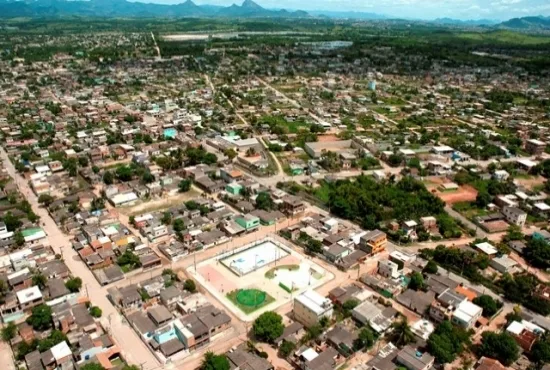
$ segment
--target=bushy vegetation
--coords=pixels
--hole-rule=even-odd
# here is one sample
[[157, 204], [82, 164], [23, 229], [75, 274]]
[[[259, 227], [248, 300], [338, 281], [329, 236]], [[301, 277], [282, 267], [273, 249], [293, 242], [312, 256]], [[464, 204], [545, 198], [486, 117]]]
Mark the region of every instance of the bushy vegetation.
[[466, 348], [471, 343], [470, 339], [472, 332], [467, 331], [457, 326], [452, 325], [451, 321], [443, 321], [430, 336], [427, 343], [429, 352], [436, 358], [437, 362], [444, 364], [453, 362]]
[[482, 295], [474, 298], [473, 303], [479, 306], [483, 309], [483, 317], [489, 318], [496, 314], [500, 309], [503, 305], [501, 301], [495, 299], [488, 295]]
[[397, 183], [385, 182], [377, 182], [372, 177], [360, 176], [352, 180], [339, 180], [334, 183], [323, 183], [323, 192], [328, 193], [327, 205], [334, 214], [340, 217], [357, 221], [365, 228], [372, 229], [379, 227], [379, 222], [395, 219], [401, 221], [419, 218], [425, 216], [439, 216], [444, 214], [444, 203], [428, 191], [423, 184], [409, 177], [405, 177]]
[[273, 343], [277, 338], [283, 334], [284, 326], [282, 322], [282, 317], [278, 314], [272, 311], [268, 311], [263, 313], [254, 321], [253, 326], [253, 332], [255, 337], [260, 341], [269, 343]]
[[478, 348], [479, 355], [497, 359], [505, 366], [509, 366], [519, 358], [520, 351], [518, 345], [512, 336], [506, 332], [498, 334], [494, 332], [484, 332], [482, 335], [482, 341]]

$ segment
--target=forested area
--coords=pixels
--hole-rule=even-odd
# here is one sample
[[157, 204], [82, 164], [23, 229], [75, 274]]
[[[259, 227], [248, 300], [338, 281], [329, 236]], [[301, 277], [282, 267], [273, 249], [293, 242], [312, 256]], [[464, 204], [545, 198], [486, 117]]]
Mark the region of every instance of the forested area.
[[437, 217], [440, 221], [440, 232], [450, 234], [449, 236], [454, 236], [458, 227], [452, 218], [447, 217], [444, 211], [444, 203], [428, 191], [422, 183], [410, 177], [405, 177], [398, 182], [377, 182], [372, 177], [360, 176], [352, 180], [340, 180], [323, 184], [322, 188], [317, 190], [316, 194], [334, 214], [340, 217], [356, 221], [367, 229], [373, 229], [381, 227], [381, 222], [393, 220], [402, 221], [413, 219], [417, 221], [420, 217], [431, 216]]

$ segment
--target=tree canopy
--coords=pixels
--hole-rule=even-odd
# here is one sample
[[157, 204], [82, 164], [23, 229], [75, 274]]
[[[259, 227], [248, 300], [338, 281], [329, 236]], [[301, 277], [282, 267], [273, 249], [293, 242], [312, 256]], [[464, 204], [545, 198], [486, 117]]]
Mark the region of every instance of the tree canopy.
[[524, 256], [527, 261], [533, 266], [538, 268], [545, 269], [550, 268], [550, 244], [543, 240], [535, 238], [531, 238], [527, 244], [527, 246], [524, 250]]
[[185, 180], [181, 180], [178, 185], [179, 191], [180, 192], [188, 192], [191, 188], [191, 180], [187, 179], [183, 179]]
[[296, 344], [295, 343], [291, 341], [283, 340], [279, 348], [279, 355], [284, 358], [288, 357], [294, 350], [296, 348]]
[[184, 284], [184, 289], [192, 293], [196, 291], [196, 283], [191, 279], [187, 279]]
[[341, 180], [323, 184], [323, 193], [329, 193], [323, 200], [329, 207], [334, 214], [340, 217], [356, 221], [368, 228], [375, 228], [379, 222], [394, 219], [402, 221], [419, 218], [425, 216], [436, 216], [444, 213], [444, 203], [428, 191], [423, 184], [409, 177], [405, 177], [397, 183], [383, 182], [377, 182], [373, 178], [365, 176], [358, 176], [355, 181], [347, 180]]
[[89, 363], [84, 365], [80, 367], [80, 370], [105, 370], [103, 366], [98, 363], [94, 363], [96, 362], [92, 363]]
[[512, 275], [508, 274], [504, 274], [502, 278], [497, 282], [497, 286], [501, 288], [504, 294], [504, 297], [512, 302], [519, 303], [532, 310], [545, 316], [550, 314], [550, 303], [542, 298], [534, 294], [541, 283], [534, 275], [526, 273]]
[[483, 309], [483, 316], [489, 318], [496, 314], [498, 310], [502, 307], [502, 303], [494, 299], [488, 295], [482, 295], [473, 299], [473, 303], [479, 306]]
[[256, 200], [256, 208], [268, 211], [274, 208], [274, 203], [269, 193], [265, 192], [261, 192], [257, 195]]
[[256, 338], [261, 341], [269, 343], [273, 343], [275, 339], [282, 335], [284, 328], [282, 321], [282, 317], [278, 314], [271, 311], [267, 311], [262, 314], [254, 321], [253, 326], [253, 332]]
[[229, 362], [226, 356], [222, 354], [223, 355], [217, 355], [210, 351], [208, 351], [205, 355], [201, 364], [200, 370], [229, 370], [230, 366]]
[[48, 305], [43, 304], [36, 306], [32, 309], [32, 315], [27, 319], [27, 323], [32, 326], [36, 330], [45, 330], [50, 328], [53, 324], [52, 319], [52, 309]]
[[354, 350], [367, 349], [369, 348], [374, 344], [375, 338], [373, 331], [368, 327], [363, 327], [360, 331], [358, 335], [358, 337], [354, 342]]
[[500, 333], [490, 332], [483, 332], [481, 343], [479, 346], [479, 355], [497, 359], [505, 366], [509, 366], [519, 358], [520, 351], [519, 350], [519, 346], [511, 335], [505, 332]]
[[65, 284], [65, 285], [70, 292], [74, 293], [80, 291], [80, 290], [82, 286], [82, 281], [80, 277], [76, 277], [69, 279]]
[[450, 321], [443, 321], [430, 336], [427, 343], [429, 352], [434, 356], [439, 363], [444, 364], [453, 362], [463, 351], [470, 342], [470, 333], [459, 327], [452, 325]]
[[411, 279], [409, 284], [408, 287], [409, 289], [418, 290], [416, 291], [423, 289], [425, 285], [424, 279], [421, 273], [417, 272], [413, 272], [411, 275]]
[[531, 360], [538, 365], [542, 365], [546, 363], [550, 363], [550, 338], [546, 337], [547, 338], [539, 338], [533, 346], [531, 350]]

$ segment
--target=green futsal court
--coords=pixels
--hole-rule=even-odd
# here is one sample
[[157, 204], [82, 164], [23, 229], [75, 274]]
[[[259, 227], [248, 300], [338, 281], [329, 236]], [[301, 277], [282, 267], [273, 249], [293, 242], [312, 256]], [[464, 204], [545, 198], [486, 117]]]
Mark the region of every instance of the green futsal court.
[[267, 293], [263, 291], [256, 289], [243, 289], [238, 291], [236, 298], [238, 303], [250, 307], [255, 307], [263, 303], [266, 299]]
[[264, 291], [254, 288], [249, 289], [239, 289], [231, 292], [227, 294], [227, 298], [235, 305], [244, 312], [248, 314], [252, 312], [273, 302], [274, 298], [272, 297]]

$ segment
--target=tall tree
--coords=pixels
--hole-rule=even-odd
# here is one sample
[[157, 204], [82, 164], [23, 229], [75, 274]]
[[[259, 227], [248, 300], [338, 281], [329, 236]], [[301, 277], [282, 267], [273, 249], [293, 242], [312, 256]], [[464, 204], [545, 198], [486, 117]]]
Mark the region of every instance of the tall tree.
[[254, 321], [253, 326], [253, 331], [256, 338], [261, 341], [269, 343], [273, 343], [275, 339], [282, 335], [284, 328], [282, 321], [282, 317], [278, 314], [271, 311], [267, 311], [262, 314]]

